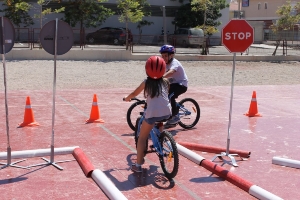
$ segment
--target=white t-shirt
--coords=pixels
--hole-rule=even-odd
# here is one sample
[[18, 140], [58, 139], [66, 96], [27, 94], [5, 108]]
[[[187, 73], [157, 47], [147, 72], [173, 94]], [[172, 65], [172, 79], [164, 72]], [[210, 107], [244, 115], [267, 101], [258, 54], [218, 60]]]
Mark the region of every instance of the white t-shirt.
[[172, 62], [166, 66], [166, 72], [173, 69], [176, 72], [172, 74], [172, 77], [169, 77], [169, 80], [170, 84], [174, 83], [178, 83], [183, 86], [188, 87], [188, 79], [184, 69], [180, 62], [177, 59], [173, 58]]
[[171, 110], [171, 105], [168, 98], [168, 88], [166, 84], [165, 83], [162, 87], [162, 91], [160, 95], [157, 97], [152, 98], [148, 96], [146, 100], [147, 104], [147, 110], [146, 108], [145, 118], [160, 117], [166, 116], [167, 115], [171, 115], [172, 111]]

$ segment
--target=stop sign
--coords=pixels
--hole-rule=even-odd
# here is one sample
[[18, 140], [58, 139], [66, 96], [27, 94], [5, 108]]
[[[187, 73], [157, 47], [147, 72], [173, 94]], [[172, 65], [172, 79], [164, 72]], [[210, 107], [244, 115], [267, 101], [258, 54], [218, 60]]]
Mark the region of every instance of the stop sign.
[[252, 26], [245, 20], [239, 19], [233, 19], [230, 21], [223, 27], [222, 32], [222, 45], [223, 45], [227, 48], [230, 53], [237, 53], [246, 51], [249, 47], [254, 41], [254, 30]]

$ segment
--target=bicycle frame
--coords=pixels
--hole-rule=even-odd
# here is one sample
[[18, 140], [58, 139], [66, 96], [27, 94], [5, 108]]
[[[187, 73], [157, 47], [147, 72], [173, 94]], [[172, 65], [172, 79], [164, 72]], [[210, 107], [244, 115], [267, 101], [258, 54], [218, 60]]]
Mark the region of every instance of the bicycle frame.
[[183, 116], [187, 115], [191, 115], [191, 112], [185, 108], [183, 107], [185, 106], [183, 106], [178, 103], [176, 103], [176, 106], [180, 108], [178, 109], [181, 110], [185, 113], [183, 114], [179, 113], [181, 112], [178, 113], [180, 117], [180, 115], [185, 115]]
[[[159, 142], [158, 137], [159, 137], [161, 133], [160, 133], [159, 129], [154, 126], [150, 132], [150, 136], [152, 141], [153, 146], [155, 150], [159, 155], [163, 155], [163, 149], [160, 143]], [[142, 122], [144, 119], [145, 118], [144, 115], [145, 111], [140, 119], [138, 126], [138, 134], [140, 134], [140, 129]]]

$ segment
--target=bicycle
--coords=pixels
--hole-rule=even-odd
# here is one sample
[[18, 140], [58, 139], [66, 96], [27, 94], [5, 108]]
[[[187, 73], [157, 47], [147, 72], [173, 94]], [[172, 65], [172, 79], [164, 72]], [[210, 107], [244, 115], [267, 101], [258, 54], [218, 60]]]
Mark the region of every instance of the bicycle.
[[[179, 158], [176, 143], [172, 135], [172, 134], [165, 130], [161, 132], [160, 133], [159, 127], [161, 122], [157, 122], [153, 128], [150, 132], [150, 137], [152, 141], [152, 145], [148, 146], [148, 141], [149, 139], [146, 140], [145, 152], [144, 152], [146, 156], [146, 154], [155, 152], [159, 158], [160, 164], [165, 175], [168, 179], [172, 179], [173, 178], [177, 175], [179, 166]], [[137, 149], [137, 145], [141, 126], [145, 116], [144, 115], [147, 106], [145, 102], [144, 110], [136, 120], [136, 126], [134, 136], [136, 147]], [[148, 151], [148, 147], [150, 148]]]
[[[182, 128], [189, 129], [193, 128], [198, 122], [200, 118], [200, 107], [196, 101], [194, 99], [190, 98], [185, 98], [175, 104], [179, 107], [179, 113], [180, 120], [178, 123]], [[130, 128], [134, 131], [135, 131], [135, 127], [134, 125], [136, 121], [136, 118], [141, 114], [139, 113], [143, 111], [143, 107], [145, 106], [146, 102], [145, 100], [141, 100], [137, 98], [130, 99], [137, 101], [131, 105], [128, 110], [126, 116], [127, 122]]]

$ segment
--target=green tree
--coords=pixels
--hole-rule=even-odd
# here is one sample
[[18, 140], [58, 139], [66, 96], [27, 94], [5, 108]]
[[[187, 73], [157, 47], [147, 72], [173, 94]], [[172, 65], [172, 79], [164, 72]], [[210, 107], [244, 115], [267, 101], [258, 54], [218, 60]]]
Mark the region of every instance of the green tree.
[[[221, 11], [221, 10], [229, 6], [226, 2], [226, 0], [190, 0], [190, 3], [184, 4], [181, 6], [179, 8], [173, 22], [171, 22], [177, 26], [175, 27], [198, 27], [204, 25], [215, 27], [219, 26], [221, 23], [220, 21], [216, 21], [222, 16]], [[208, 31], [207, 34], [211, 34]]]
[[[294, 7], [291, 5], [291, 1], [287, 1], [285, 5], [280, 6], [276, 12], [276, 14], [278, 14], [280, 18], [272, 25], [270, 27], [274, 33], [276, 33], [278, 37], [276, 41], [276, 47], [272, 55], [275, 56], [279, 45], [281, 40], [286, 40], [286, 38], [284, 38], [284, 31], [291, 30], [294, 26], [296, 23], [300, 21], [300, 2], [297, 3]], [[295, 11], [294, 15], [293, 13], [292, 15], [292, 11]]]
[[66, 6], [65, 12], [65, 16], [64, 20], [68, 23], [73, 27], [75, 27], [79, 22], [80, 26], [80, 32], [81, 38], [80, 36], [81, 44], [82, 44], [84, 40], [84, 28], [88, 28], [93, 27], [95, 28], [99, 26], [104, 22], [105, 22], [107, 18], [113, 15], [114, 13], [111, 9], [107, 8], [106, 8], [101, 4], [99, 4], [107, 1], [105, 0], [69, 0], [69, 4], [70, 5]]
[[31, 6], [30, 5], [30, 4], [22, 0], [6, 0], [3, 5], [6, 7], [0, 12], [4, 12], [4, 17], [6, 17], [14, 24], [19, 28], [23, 25], [23, 27], [29, 27], [29, 26], [34, 24], [32, 17], [28, 14], [28, 12]]
[[137, 26], [137, 27], [139, 30], [139, 38], [138, 43], [140, 43], [142, 31], [142, 27], [147, 26], [151, 26], [149, 25], [155, 24], [153, 22], [145, 20], [143, 20], [139, 22]]
[[101, 4], [99, 4], [107, 1], [105, 0], [69, 0], [69, 5], [66, 7], [65, 12], [65, 21], [71, 25], [73, 27], [75, 27], [79, 22], [81, 30], [83, 27], [88, 28], [93, 27], [95, 28], [101, 25], [109, 17], [115, 13], [110, 9], [106, 8]]
[[22, 24], [23, 26], [24, 27], [29, 27], [29, 26], [34, 24], [32, 17], [28, 14], [28, 12], [31, 6], [27, 2], [20, 0], [6, 0], [3, 5], [6, 7], [2, 10], [0, 10], [2, 12], [4, 12], [4, 17], [8, 18], [10, 21], [18, 27], [17, 34], [17, 40], [20, 40], [20, 28]]
[[43, 5], [47, 4], [45, 0], [38, 0], [37, 3], [40, 7], [40, 12], [39, 14], [35, 14], [34, 17], [35, 18], [41, 19], [40, 20], [40, 27], [42, 30], [43, 24], [43, 20], [44, 16], [50, 14], [55, 13], [59, 13], [64, 11], [65, 9], [66, 8], [62, 7], [58, 9], [52, 10], [51, 8], [43, 9]]
[[214, 33], [218, 32], [217, 26], [218, 26], [222, 23], [218, 20], [222, 15], [221, 10], [230, 6], [226, 2], [226, 0], [190, 0], [190, 3], [182, 5], [178, 10], [173, 23], [178, 27], [195, 27], [203, 29], [205, 38], [202, 45], [202, 54], [206, 55], [208, 54], [207, 37], [211, 36]]
[[145, 0], [118, 0], [118, 7], [120, 10], [120, 15], [119, 20], [120, 22], [124, 22], [126, 25], [126, 49], [128, 49], [128, 22], [136, 23], [140, 21], [142, 21], [143, 17], [149, 15], [149, 10], [146, 8], [150, 6], [148, 2]]

